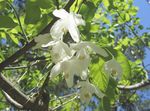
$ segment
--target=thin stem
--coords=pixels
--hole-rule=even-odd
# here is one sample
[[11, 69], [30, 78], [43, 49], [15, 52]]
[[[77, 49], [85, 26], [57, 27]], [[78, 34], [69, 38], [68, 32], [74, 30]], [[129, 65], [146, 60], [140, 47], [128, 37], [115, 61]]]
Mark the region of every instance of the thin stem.
[[114, 59], [114, 57], [112, 53], [106, 48], [105, 48], [110, 55], [111, 55], [112, 59]]
[[57, 106], [50, 110], [54, 111], [63, 106], [76, 99], [78, 96], [75, 96], [75, 97], [65, 102], [64, 102], [61, 104]]
[[137, 90], [141, 88], [143, 88], [147, 86], [150, 86], [150, 80], [145, 80], [147, 81], [143, 81], [139, 83], [132, 85], [128, 86], [120, 85], [117, 86], [119, 90]]
[[78, 94], [77, 93], [77, 92], [69, 94], [62, 96], [58, 97], [55, 99], [50, 100], [50, 102], [54, 101], [58, 99], [60, 100], [61, 99], [65, 99]]
[[7, 0], [8, 5], [12, 8], [17, 19], [21, 30], [24, 38], [27, 42], [29, 41], [25, 32], [21, 23], [20, 18], [16, 10], [12, 4], [8, 1]]
[[4, 70], [14, 70], [19, 69], [28, 68], [28, 66], [17, 66], [15, 67], [5, 67]]

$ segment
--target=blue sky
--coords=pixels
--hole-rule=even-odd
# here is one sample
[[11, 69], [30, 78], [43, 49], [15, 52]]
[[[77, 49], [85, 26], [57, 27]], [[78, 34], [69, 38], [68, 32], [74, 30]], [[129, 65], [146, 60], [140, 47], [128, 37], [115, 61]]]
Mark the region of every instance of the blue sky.
[[[137, 16], [138, 17], [140, 18], [140, 23], [146, 28], [142, 31], [146, 31], [150, 32], [150, 30], [146, 30], [147, 27], [150, 27], [150, 4], [146, 1], [148, 0], [134, 0], [134, 5], [140, 8], [139, 9]], [[150, 50], [146, 49], [146, 57], [144, 61], [145, 65], [150, 64]], [[150, 70], [150, 67], [148, 67], [146, 68]]]
[[[143, 31], [143, 32], [146, 31], [150, 32], [150, 30], [146, 30], [146, 27], [150, 27], [150, 4], [147, 3], [146, 0], [135, 0], [134, 3], [134, 5], [139, 7], [139, 11], [138, 12], [137, 17], [139, 17], [141, 21], [140, 22], [145, 28]], [[146, 99], [150, 100], [150, 90], [145, 91], [147, 92], [143, 91], [145, 92], [141, 91], [137, 91], [137, 92], [142, 98], [140, 99], [145, 100]], [[146, 56], [144, 61], [145, 65], [150, 64], [150, 50], [146, 49]], [[150, 70], [150, 67], [148, 67], [146, 68]], [[150, 75], [149, 78], [150, 80]]]
[[146, 27], [150, 27], [150, 4], [147, 3], [146, 0], [134, 0], [134, 5], [139, 7], [139, 10], [137, 16], [140, 17], [141, 21], [141, 24], [145, 26]]

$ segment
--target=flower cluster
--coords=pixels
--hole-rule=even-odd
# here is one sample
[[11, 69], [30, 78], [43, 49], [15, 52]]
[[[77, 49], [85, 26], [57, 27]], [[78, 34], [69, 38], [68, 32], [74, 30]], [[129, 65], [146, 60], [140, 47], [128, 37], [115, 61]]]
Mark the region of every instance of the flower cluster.
[[[38, 42], [43, 41], [39, 39], [43, 39], [42, 36], [35, 38], [35, 40], [39, 45], [43, 44], [42, 47], [51, 47], [51, 52], [52, 60], [55, 64], [51, 70], [51, 73], [50, 78], [52, 79], [58, 75], [58, 74], [62, 74], [66, 81], [67, 85], [69, 88], [75, 86], [80, 87], [80, 91], [79, 95], [82, 102], [90, 103], [89, 102], [92, 96], [92, 94], [96, 94], [98, 97], [102, 98], [104, 95], [98, 88], [88, 81], [88, 72], [89, 72], [88, 68], [91, 61], [91, 59], [90, 54], [93, 53], [98, 54], [104, 57], [108, 56], [107, 52], [102, 48], [98, 46], [91, 42], [81, 41], [80, 38], [80, 33], [78, 29], [79, 24], [80, 25], [85, 25], [85, 22], [80, 14], [76, 14], [72, 12], [69, 13], [63, 9], [58, 9], [60, 10], [55, 10], [53, 11], [53, 15], [59, 18], [54, 24], [51, 29], [50, 32], [52, 39], [47, 44], [47, 41], [44, 41], [41, 43]], [[120, 74], [119, 70], [116, 70], [116, 68], [118, 66], [113, 66], [111, 61], [108, 61], [104, 67], [105, 71], [108, 73], [114, 73], [113, 71], [115, 70]], [[66, 33], [68, 33], [68, 31], [73, 42], [67, 42], [67, 43], [63, 41]], [[74, 83], [74, 76], [77, 76], [81, 78], [80, 81], [79, 80], [77, 84]], [[36, 47], [38, 47], [37, 44]]]

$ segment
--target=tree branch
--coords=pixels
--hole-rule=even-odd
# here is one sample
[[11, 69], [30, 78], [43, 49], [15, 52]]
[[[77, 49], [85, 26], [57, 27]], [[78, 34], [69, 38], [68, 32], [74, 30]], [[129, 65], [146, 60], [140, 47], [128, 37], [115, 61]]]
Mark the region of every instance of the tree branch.
[[12, 99], [6, 92], [2, 91], [3, 94], [8, 102], [9, 103], [13, 106], [19, 109], [23, 109], [23, 106]]
[[7, 66], [14, 62], [16, 60], [21, 56], [24, 54], [25, 54], [25, 52], [37, 44], [36, 43], [34, 40], [34, 38], [32, 41], [28, 43], [22, 48], [15, 53], [13, 55], [6, 59], [1, 63], [0, 64], [0, 72]]
[[29, 109], [28, 108], [32, 107], [33, 103], [29, 98], [20, 91], [13, 86], [1, 73], [0, 76], [0, 86], [4, 92], [5, 92], [14, 100], [25, 107], [25, 108]]
[[146, 80], [148, 81], [143, 81], [139, 83], [132, 85], [128, 86], [120, 85], [117, 86], [119, 90], [138, 90], [139, 89], [150, 85], [150, 80]]
[[[35, 103], [35, 101], [33, 102], [25, 95], [20, 91], [13, 86], [4, 76], [0, 73], [0, 88], [6, 93], [15, 101], [20, 104], [26, 109], [29, 109], [33, 111], [38, 111], [36, 110], [44, 111], [48, 111], [46, 110], [45, 109], [45, 105], [43, 106], [40, 105]], [[6, 59], [2, 62], [0, 64], [0, 72], [6, 67], [10, 65], [21, 56], [27, 52], [25, 51], [27, 51], [32, 48], [32, 47], [36, 45], [36, 43], [33, 38], [33, 40], [28, 43], [22, 48], [20, 49], [11, 56]], [[38, 34], [42, 34], [49, 33], [50, 29], [57, 19], [55, 16], [52, 21]], [[63, 8], [66, 9], [68, 11], [71, 6], [74, 2], [76, 0], [69, 0], [65, 7]]]

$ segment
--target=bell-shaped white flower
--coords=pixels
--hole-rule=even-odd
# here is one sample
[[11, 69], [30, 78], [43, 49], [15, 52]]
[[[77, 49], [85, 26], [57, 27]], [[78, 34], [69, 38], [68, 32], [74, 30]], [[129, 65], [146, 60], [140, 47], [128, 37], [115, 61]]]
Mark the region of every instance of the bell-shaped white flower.
[[89, 82], [87, 81], [81, 81], [83, 82], [79, 82], [78, 85], [79, 86], [81, 87], [80, 90], [79, 94], [80, 98], [83, 103], [87, 103], [88, 104], [89, 103], [91, 99], [93, 94], [96, 94], [99, 98], [103, 98], [104, 96], [104, 94], [95, 86]]
[[50, 77], [52, 78], [56, 76], [60, 73], [63, 72], [64, 74], [65, 79], [67, 83], [68, 87], [72, 87], [73, 85], [73, 81], [74, 75], [80, 76], [81, 78], [81, 79], [85, 80], [87, 76], [88, 67], [91, 59], [90, 58], [85, 49], [81, 49], [81, 50], [77, 52], [75, 56], [71, 57], [70, 59], [66, 59], [62, 61], [57, 63], [52, 69], [51, 71], [51, 75]]
[[120, 80], [121, 78], [122, 72], [122, 68], [120, 64], [114, 59], [112, 59], [108, 61], [104, 64], [104, 72], [111, 75], [113, 77]]
[[45, 47], [51, 46], [52, 47], [51, 52], [52, 61], [55, 63], [56, 63], [63, 60], [63, 59], [68, 57], [68, 59], [70, 55], [71, 57], [72, 53], [71, 50], [68, 46], [67, 44], [60, 40], [56, 41], [50, 41], [48, 44], [44, 45], [41, 46]]
[[85, 42], [81, 42], [74, 44], [76, 43], [73, 43], [69, 46], [72, 46], [70, 47], [76, 50], [80, 50], [82, 48], [86, 48], [91, 50], [98, 54], [103, 56], [106, 57], [108, 56], [108, 53], [102, 48], [98, 46], [91, 42], [87, 42], [83, 41]]
[[78, 30], [77, 26], [80, 25], [85, 25], [85, 21], [82, 19], [81, 15], [77, 14], [70, 12], [72, 13], [69, 13], [63, 9], [58, 9], [60, 10], [55, 10], [53, 11], [53, 15], [59, 18], [61, 18], [55, 22], [50, 31], [50, 33], [53, 39], [58, 40], [59, 38], [59, 40], [61, 39], [62, 40], [64, 33], [66, 33], [68, 30], [72, 38], [75, 42], [79, 42], [80, 38], [79, 30]]

